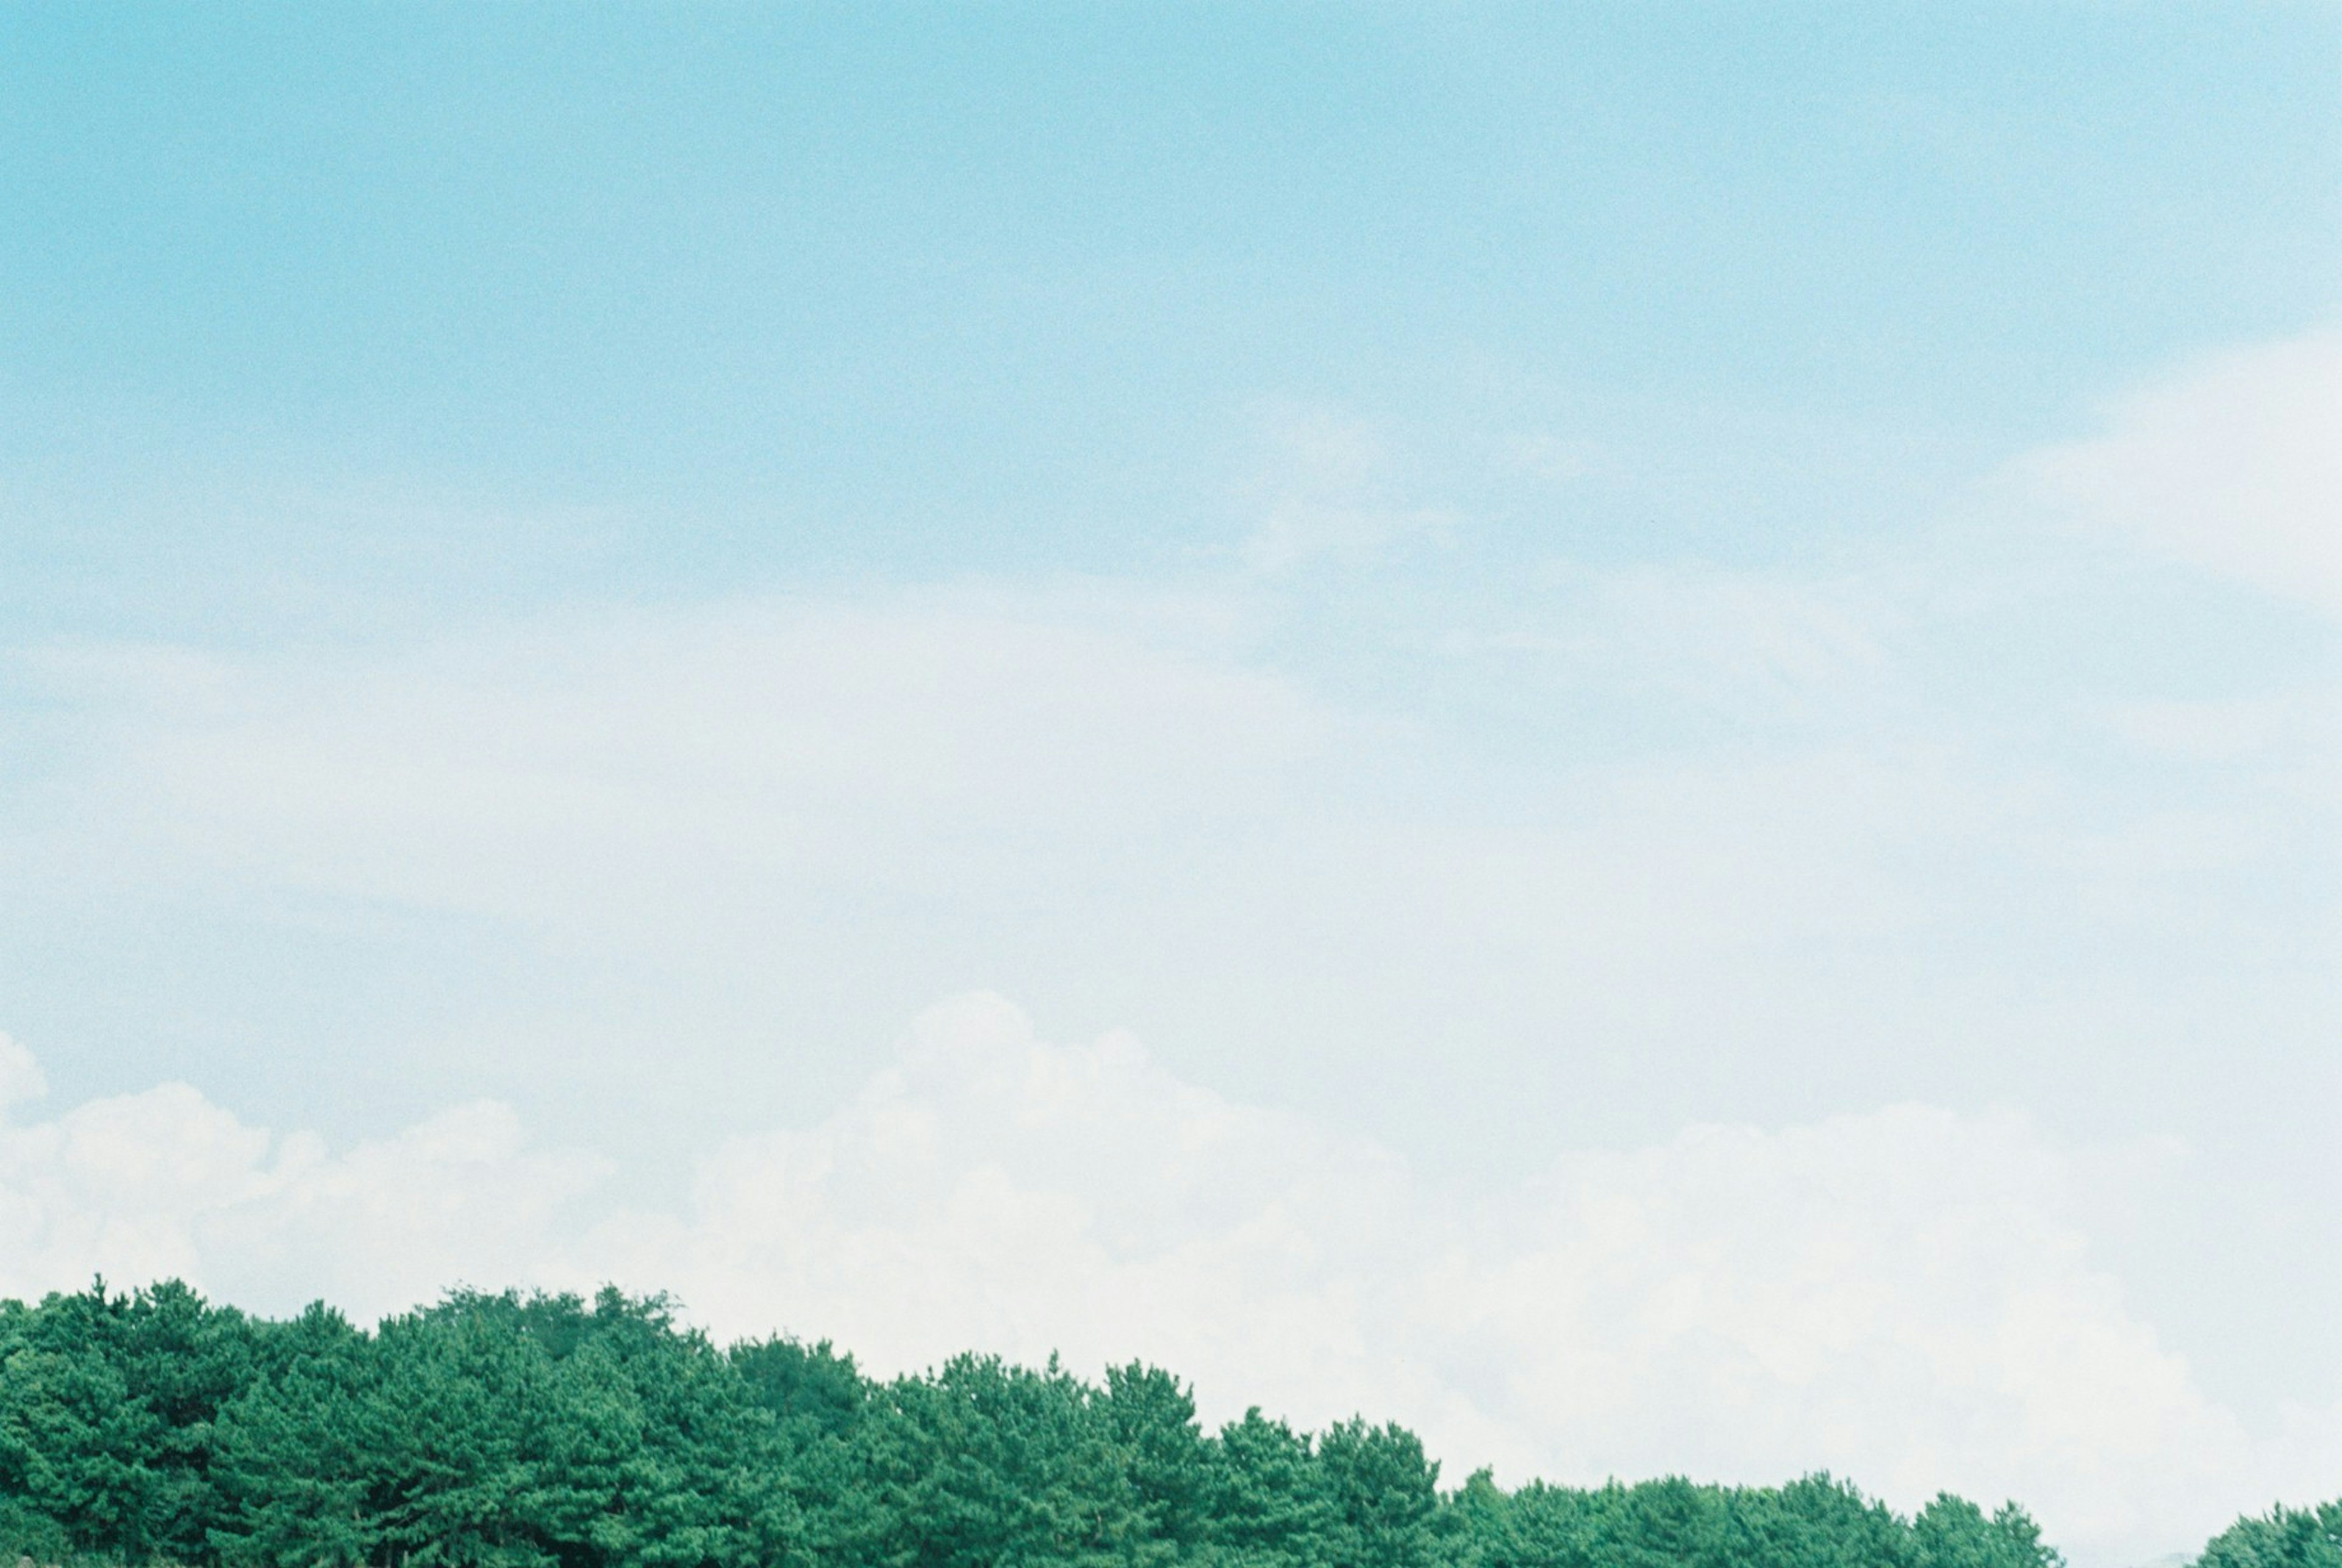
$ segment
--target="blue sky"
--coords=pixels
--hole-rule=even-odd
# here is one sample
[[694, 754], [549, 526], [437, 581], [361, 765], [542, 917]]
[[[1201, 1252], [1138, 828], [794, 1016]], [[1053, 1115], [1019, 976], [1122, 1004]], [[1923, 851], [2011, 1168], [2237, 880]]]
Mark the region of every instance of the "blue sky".
[[[1271, 1385], [1306, 1420], [1380, 1399], [1466, 1468], [1841, 1468], [1921, 1499], [1940, 1483], [2034, 1496], [2087, 1564], [2161, 1551], [2342, 1455], [2341, 1176], [2341, 449], [2342, 15], [2331, 7], [1988, 6], [25, 7], [0, 14], [0, 1021], [5, 1292], [180, 1269], [272, 1308], [330, 1287], [367, 1311], [466, 1276], [677, 1285], [728, 1333], [793, 1323], [907, 1363], [942, 1350], [889, 1315], [901, 1282], [774, 1259], [924, 1254], [946, 1213], [1069, 1248], [1046, 1296], [976, 1270], [930, 1326], [1008, 1350], [1166, 1348], [1214, 1390]], [[1417, 1303], [1312, 1383], [1275, 1333], [1205, 1343], [1158, 1299], [1303, 1309], [1233, 1257], [1245, 1211], [1315, 1215], [1325, 1303], [1376, 1292]], [[1648, 1361], [1543, 1301], [1590, 1269], [1636, 1319], [1730, 1234], [1770, 1239], [1708, 1293], [1747, 1304]], [[1135, 1148], [1231, 1138], [1237, 1196], [1082, 1174], [1126, 1122]], [[1387, 1236], [1281, 1183], [1291, 1147], [1399, 1183]], [[1486, 1233], [1488, 1315], [1462, 1315], [1410, 1242]], [[396, 1190], [443, 1193], [393, 1248], [304, 1225]], [[907, 1119], [942, 1128], [934, 1174], [828, 1188]], [[1601, 1197], [1668, 1216], [1630, 1269], [1563, 1222]], [[1167, 1293], [1133, 1240], [1171, 1214], [1227, 1244]], [[1536, 1413], [1601, 1403], [1556, 1344], [1616, 1362], [1640, 1425]], [[1721, 1343], [1767, 1368], [1767, 1421], [1718, 1418], [1744, 1373], [1702, 1360]], [[985, 1144], [979, 1110], [1070, 1139], [1054, 1154]], [[1928, 1316], [1943, 1270], [1976, 1273], [1974, 1320]], [[1485, 1332], [1527, 1371], [1497, 1387], [1457, 1345]], [[1920, 1384], [1806, 1375], [1809, 1352]], [[812, 1183], [786, 1216], [738, 1196]], [[1065, 1220], [1093, 1185], [1132, 1208]]]
[[[2189, 353], [2293, 331], [2329, 306], [2337, 213], [2329, 16], [2319, 9], [2067, 6], [1933, 11], [1413, 7], [1186, 9], [1107, 17], [1082, 8], [646, 8], [596, 20], [514, 9], [20, 13], [8, 22], [6, 397], [20, 493], [351, 483], [601, 519], [522, 538], [255, 538], [251, 524], [44, 531], [26, 565], [125, 578], [168, 537], [224, 578], [392, 574], [427, 600], [484, 573], [512, 596], [594, 587], [704, 591], [778, 574], [1173, 569], [1230, 541], [1226, 481], [1260, 398], [1330, 402], [1433, 432], [1586, 409], [1629, 429], [1687, 408], [1793, 422], [1943, 464], [2070, 429], [2088, 401]], [[1781, 551], [1870, 523], [1797, 495], [1789, 518], [1507, 516], [1507, 544], [1574, 552]]]

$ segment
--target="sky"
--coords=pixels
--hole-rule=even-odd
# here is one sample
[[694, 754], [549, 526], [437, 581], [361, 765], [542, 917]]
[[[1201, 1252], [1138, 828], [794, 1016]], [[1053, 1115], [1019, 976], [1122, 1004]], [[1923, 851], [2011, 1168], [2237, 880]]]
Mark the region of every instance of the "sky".
[[1205, 1413], [1399, 1418], [1459, 1477], [1845, 1474], [1907, 1509], [1944, 1488], [2027, 1502], [2081, 1568], [2130, 1568], [2342, 1473], [2342, 13], [2330, 5], [1523, 5], [7, 7], [0, 40], [0, 1294], [179, 1275], [255, 1310], [396, 1311], [454, 1283], [670, 1289], [714, 1333], [827, 1335], [888, 1372], [973, 1346], [1086, 1368], [1144, 1354], [1194, 1378]]

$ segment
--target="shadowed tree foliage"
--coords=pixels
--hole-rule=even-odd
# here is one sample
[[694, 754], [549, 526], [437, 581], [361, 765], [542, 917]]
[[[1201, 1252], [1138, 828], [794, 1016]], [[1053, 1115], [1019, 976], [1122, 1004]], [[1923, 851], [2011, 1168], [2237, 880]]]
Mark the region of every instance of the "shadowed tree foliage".
[[[279, 1323], [211, 1305], [181, 1283], [117, 1295], [101, 1285], [31, 1305], [0, 1301], [0, 1559], [222, 1568], [2050, 1568], [2061, 1561], [2024, 1511], [1941, 1496], [1908, 1521], [1828, 1475], [1772, 1487], [1722, 1488], [1676, 1478], [1586, 1490], [1535, 1483], [1507, 1493], [1484, 1471], [1448, 1493], [1414, 1433], [1354, 1418], [1313, 1435], [1253, 1411], [1211, 1433], [1198, 1423], [1191, 1392], [1168, 1372], [1136, 1363], [1108, 1370], [1102, 1383], [967, 1354], [923, 1374], [874, 1381], [828, 1343], [771, 1337], [721, 1349], [677, 1323], [666, 1299], [464, 1291], [365, 1332], [322, 1304]], [[2342, 1568], [2342, 1502], [2241, 1521], [2207, 1547], [2202, 1568]]]

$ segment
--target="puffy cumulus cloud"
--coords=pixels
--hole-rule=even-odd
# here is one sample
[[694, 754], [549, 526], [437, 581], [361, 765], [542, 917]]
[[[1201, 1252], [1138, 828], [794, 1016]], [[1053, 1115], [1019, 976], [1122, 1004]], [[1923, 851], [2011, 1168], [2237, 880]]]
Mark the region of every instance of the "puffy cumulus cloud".
[[288, 1302], [322, 1296], [365, 1317], [429, 1299], [457, 1281], [492, 1287], [565, 1279], [559, 1250], [582, 1216], [576, 1201], [599, 1186], [609, 1174], [606, 1162], [588, 1154], [532, 1148], [512, 1108], [490, 1100], [451, 1107], [391, 1138], [366, 1143], [334, 1158], [312, 1137], [287, 1138], [263, 1201], [229, 1206], [205, 1215], [199, 1233], [215, 1286], [229, 1299]]
[[880, 1367], [914, 1367], [973, 1344], [1037, 1359], [1057, 1350], [1079, 1365], [1144, 1355], [1204, 1378], [1210, 1393], [1258, 1399], [1320, 1416], [1389, 1401], [1394, 1300], [1379, 1286], [1409, 1272], [1396, 1255], [1424, 1234], [1406, 1172], [1389, 1156], [1282, 1114], [1232, 1104], [1169, 1075], [1126, 1035], [1071, 1048], [1038, 1043], [1024, 1015], [994, 997], [949, 1004], [921, 1019], [899, 1061], [825, 1123], [731, 1143], [704, 1164], [687, 1215], [626, 1220], [603, 1238], [641, 1279], [669, 1281], [708, 1319], [736, 1333], [774, 1326], [836, 1334]]
[[273, 1141], [265, 1131], [250, 1128], [185, 1084], [174, 1083], [138, 1094], [90, 1102], [50, 1122], [0, 1130], [0, 1281], [14, 1291], [104, 1274], [134, 1280], [175, 1273], [200, 1276], [203, 1263], [196, 1231], [205, 1217], [265, 1196], [275, 1174], [265, 1163]]
[[1210, 1417], [1254, 1402], [1312, 1425], [1359, 1411], [1411, 1423], [1450, 1466], [1576, 1481], [1674, 1472], [1763, 1481], [1826, 1466], [1913, 1507], [1940, 1488], [2027, 1500], [2082, 1564], [2123, 1563], [2199, 1540], [2239, 1509], [2327, 1487], [2342, 1451], [2342, 1412], [2293, 1411], [2279, 1433], [2255, 1434], [2207, 1399], [2093, 1259], [2073, 1209], [2077, 1158], [2017, 1116], [1968, 1117], [1912, 1104], [1778, 1131], [1700, 1126], [1648, 1149], [1568, 1154], [1516, 1189], [1468, 1200], [1428, 1187], [1386, 1151], [1288, 1114], [1234, 1103], [1171, 1074], [1126, 1035], [1056, 1046], [1006, 1002], [979, 994], [919, 1019], [896, 1062], [825, 1120], [733, 1141], [705, 1155], [688, 1202], [672, 1213], [626, 1205], [606, 1192], [591, 1226], [570, 1224], [592, 1164], [530, 1150], [507, 1110], [471, 1104], [345, 1155], [247, 1126], [183, 1084], [92, 1104], [0, 1136], [0, 1290], [178, 1273], [263, 1305], [322, 1293], [366, 1313], [422, 1298], [450, 1279], [675, 1289], [696, 1318], [725, 1336], [786, 1330], [837, 1338], [879, 1372], [918, 1367], [967, 1346], [1095, 1368], [1137, 1355], [1191, 1375]]
[[2203, 1395], [2092, 1259], [2074, 1214], [2075, 1161], [2021, 1119], [1902, 1106], [1778, 1132], [1705, 1126], [1644, 1151], [1568, 1154], [1522, 1189], [1468, 1203], [1428, 1192], [1386, 1153], [1285, 1114], [1235, 1104], [1173, 1077], [1126, 1036], [1054, 1047], [1004, 1002], [977, 996], [931, 1012], [897, 1063], [826, 1122], [733, 1143], [706, 1160], [688, 1213], [624, 1220], [601, 1233], [598, 1255], [641, 1281], [672, 1283], [706, 1320], [733, 1333], [785, 1325], [838, 1336], [882, 1368], [913, 1367], [969, 1344], [1088, 1365], [1143, 1354], [1196, 1377], [1206, 1410], [1226, 1416], [1252, 1400], [1316, 1423], [1363, 1410], [1408, 1421], [1450, 1462], [1577, 1480], [1678, 1471], [1756, 1480], [1828, 1467], [1915, 1505], [1941, 1487], [2029, 1500], [2086, 1558], [2185, 1543], [2284, 1479], [2307, 1487], [2336, 1434], [2307, 1413], [2292, 1437], [2263, 1444]]
[[2332, 613], [2342, 612], [2342, 330], [2327, 329], [2289, 340], [2225, 352], [2132, 394], [2113, 404], [2101, 434], [2033, 454], [2019, 466], [2023, 480], [2084, 524], [2173, 559], [2221, 573]]
[[1490, 1243], [1448, 1262], [1431, 1280], [1437, 1334], [1476, 1348], [1480, 1363], [1499, 1368], [1486, 1394], [1504, 1423], [1529, 1436], [1545, 1468], [1581, 1476], [1671, 1470], [1758, 1477], [1827, 1467], [1911, 1503], [1947, 1484], [1984, 1496], [2019, 1495], [2049, 1511], [2069, 1541], [2155, 1535], [2174, 1524], [2145, 1482], [2245, 1463], [2248, 1446], [2234, 1421], [2199, 1397], [2180, 1362], [2125, 1309], [2117, 1282], [2093, 1268], [2072, 1219], [2069, 1160], [2016, 1117], [1972, 1118], [1910, 1104], [1776, 1133], [1705, 1126], [1637, 1153], [1572, 1154], [1505, 1203]]
[[322, 1295], [364, 1316], [425, 1300], [454, 1280], [527, 1277], [568, 1202], [591, 1183], [600, 1168], [591, 1158], [531, 1152], [511, 1109], [490, 1102], [455, 1106], [398, 1135], [333, 1156], [313, 1134], [281, 1136], [247, 1124], [185, 1084], [167, 1084], [141, 1094], [91, 1101], [51, 1121], [0, 1127], [0, 1294], [31, 1295], [85, 1283], [95, 1274], [120, 1283], [180, 1276], [236, 1302], [283, 1308]]

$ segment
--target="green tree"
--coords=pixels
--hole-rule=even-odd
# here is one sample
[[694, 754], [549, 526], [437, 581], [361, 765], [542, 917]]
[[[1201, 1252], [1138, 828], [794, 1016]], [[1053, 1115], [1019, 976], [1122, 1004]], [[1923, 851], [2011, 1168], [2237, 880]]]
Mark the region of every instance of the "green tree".
[[1973, 1502], [1945, 1493], [1929, 1503], [1913, 1521], [1918, 1568], [2059, 1568], [2064, 1559], [2042, 1542], [2039, 1527], [2023, 1509], [2008, 1502], [1988, 1519]]
[[1138, 1511], [1136, 1531], [1157, 1548], [1156, 1555], [1177, 1558], [1191, 1555], [1202, 1545], [1208, 1523], [1209, 1483], [1207, 1452], [1190, 1390], [1168, 1372], [1134, 1363], [1108, 1370], [1103, 1396], [1094, 1401], [1108, 1436], [1116, 1446]]
[[2242, 1518], [2208, 1543], [2196, 1568], [2342, 1568], [2342, 1498], [2316, 1506], [2297, 1510], [2279, 1505], [2265, 1516]]
[[1326, 1503], [1326, 1523], [1320, 1539], [1324, 1560], [1341, 1568], [1420, 1568], [1431, 1560], [1435, 1547], [1435, 1520], [1438, 1505], [1436, 1464], [1428, 1461], [1419, 1439], [1396, 1424], [1370, 1425], [1361, 1417], [1330, 1427], [1316, 1443], [1316, 1480]]
[[793, 1338], [776, 1336], [737, 1343], [727, 1353], [727, 1360], [744, 1381], [751, 1399], [772, 1415], [776, 1428], [794, 1449], [820, 1439], [840, 1437], [853, 1428], [871, 1398], [872, 1385], [862, 1376], [850, 1354], [837, 1353], [826, 1339], [809, 1345]]
[[1898, 1568], [1914, 1561], [1910, 1528], [1883, 1504], [1867, 1498], [1853, 1485], [1817, 1473], [1777, 1488], [1740, 1488], [1728, 1493], [1733, 1562], [1747, 1568]]
[[1041, 1372], [1007, 1366], [997, 1358], [963, 1355], [926, 1377], [901, 1378], [885, 1387], [854, 1433], [855, 1484], [821, 1543], [833, 1560], [936, 1568], [991, 1568], [1004, 1564], [1132, 1563], [1152, 1556], [1142, 1499], [1097, 1393], [1052, 1363]]
[[14, 1533], [85, 1551], [185, 1559], [202, 1551], [216, 1504], [210, 1479], [214, 1426], [221, 1407], [254, 1373], [265, 1349], [262, 1328], [231, 1309], [214, 1308], [181, 1283], [170, 1282], [125, 1295], [109, 1293], [100, 1281], [85, 1293], [50, 1295], [35, 1309], [13, 1302], [0, 1307], [0, 1516]]
[[1312, 1440], [1253, 1407], [1238, 1421], [1226, 1424], [1207, 1445], [1204, 1487], [1207, 1511], [1206, 1541], [1215, 1559], [1252, 1568], [1286, 1568], [1325, 1561], [1325, 1540], [1334, 1522], [1331, 1502], [1319, 1483]]

